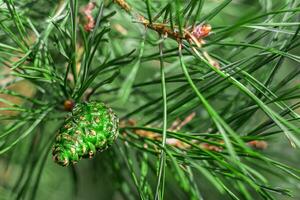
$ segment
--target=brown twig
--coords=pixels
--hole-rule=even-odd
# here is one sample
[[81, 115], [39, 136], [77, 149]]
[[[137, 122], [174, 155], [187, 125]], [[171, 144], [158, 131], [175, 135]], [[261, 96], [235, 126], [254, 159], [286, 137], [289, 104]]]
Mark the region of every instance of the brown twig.
[[[196, 115], [195, 111], [189, 115], [183, 120], [177, 119], [173, 122], [171, 126], [168, 130], [171, 131], [178, 131], [184, 126], [188, 123], [196, 116]], [[139, 137], [159, 141], [163, 140], [162, 139], [161, 135], [157, 133], [150, 131], [138, 129], [133, 131], [135, 132], [134, 133], [138, 135]], [[174, 138], [167, 138], [165, 143], [176, 148], [178, 148], [184, 150], [191, 148], [191, 145], [184, 142], [178, 139]], [[192, 141], [197, 145], [198, 145], [202, 148], [211, 151], [216, 151], [220, 152], [222, 148], [218, 146], [205, 143], [203, 143], [197, 144], [197, 141]], [[121, 121], [120, 127], [126, 127], [127, 125], [132, 126], [136, 126], [137, 122], [134, 120], [130, 119], [127, 121]]]
[[129, 14], [135, 18], [138, 22], [151, 29], [159, 33], [160, 34], [165, 35], [177, 41], [180, 40], [193, 41], [198, 40], [198, 44], [202, 43], [202, 38], [206, 37], [208, 36], [210, 31], [211, 31], [211, 26], [209, 25], [203, 25], [195, 27], [192, 29], [189, 28], [185, 29], [181, 36], [179, 32], [179, 30], [172, 30], [168, 25], [160, 23], [150, 23], [144, 16], [139, 13], [135, 12], [129, 4], [124, 0], [114, 0], [115, 3]]
[[[215, 145], [208, 143], [203, 142], [199, 143], [199, 142], [195, 140], [191, 140], [193, 144], [199, 146], [199, 147], [208, 151], [221, 152], [223, 151], [224, 141], [220, 140], [215, 142], [219, 144], [220, 145]], [[145, 138], [153, 140], [159, 141], [163, 140], [160, 134], [150, 131], [146, 130], [136, 129], [136, 130], [132, 131], [141, 138]], [[168, 130], [171, 131], [178, 131], [195, 117], [195, 113], [194, 112], [189, 115], [182, 121], [180, 119], [176, 119]], [[192, 146], [178, 139], [174, 138], [167, 138], [165, 143], [176, 148], [184, 150], [190, 149]], [[248, 146], [254, 149], [260, 150], [264, 150], [268, 147], [268, 143], [265, 141], [254, 140], [246, 143]], [[121, 121], [120, 127], [132, 126], [136, 126], [137, 122], [134, 120], [130, 119], [127, 121]], [[143, 146], [146, 148], [149, 146], [145, 145]], [[125, 131], [123, 134], [126, 135]]]
[[[184, 29], [182, 35], [179, 32], [178, 27], [174, 27], [178, 29], [172, 30], [168, 25], [160, 23], [151, 23], [142, 15], [140, 13], [134, 12], [130, 5], [124, 0], [115, 0], [115, 3], [118, 5], [129, 14], [134, 17], [135, 17], [138, 22], [162, 35], [164, 35], [173, 39], [177, 41], [185, 40], [192, 44], [196, 44], [197, 47], [201, 47], [206, 42], [202, 39], [210, 35], [212, 29], [211, 25], [207, 24], [201, 24], [195, 27], [188, 28]], [[211, 65], [218, 69], [220, 69], [220, 67], [219, 63], [208, 54], [208, 52], [204, 51], [203, 54], [204, 56]]]

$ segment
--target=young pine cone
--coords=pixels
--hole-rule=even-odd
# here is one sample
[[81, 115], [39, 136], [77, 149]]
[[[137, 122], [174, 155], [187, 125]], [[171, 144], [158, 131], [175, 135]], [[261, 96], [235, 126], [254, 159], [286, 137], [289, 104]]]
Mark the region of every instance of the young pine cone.
[[92, 158], [97, 151], [102, 151], [106, 149], [113, 144], [116, 139], [118, 135], [118, 129], [119, 121], [115, 113], [109, 108], [104, 104], [100, 102], [90, 102], [86, 103], [79, 103], [73, 108], [72, 112], [65, 121], [63, 126], [56, 137], [52, 152], [53, 156], [53, 160], [58, 164], [63, 166], [67, 166], [71, 163], [73, 164], [78, 162], [82, 158]]

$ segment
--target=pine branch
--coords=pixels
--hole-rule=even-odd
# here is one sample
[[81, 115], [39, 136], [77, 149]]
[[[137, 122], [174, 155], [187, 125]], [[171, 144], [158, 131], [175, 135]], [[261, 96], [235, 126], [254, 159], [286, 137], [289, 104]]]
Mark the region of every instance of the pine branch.
[[[298, 198], [296, 185], [300, 179], [296, 150], [289, 146], [299, 147], [299, 72], [298, 67], [300, 60], [297, 50], [300, 43], [299, 2], [292, 0], [288, 2], [278, 0], [253, 2], [250, 6], [247, 2], [226, 0], [217, 2], [209, 0], [167, 1], [135, 1], [131, 0], [95, 1], [56, 1], [6, 0], [0, 2], [0, 155], [0, 173], [1, 177], [0, 196], [12, 199], [42, 199], [46, 196], [50, 199], [94, 198], [149, 199], [278, 199], [293, 195]], [[119, 128], [116, 113], [120, 119]], [[54, 164], [69, 166], [64, 168]], [[49, 160], [52, 151], [53, 161]]]

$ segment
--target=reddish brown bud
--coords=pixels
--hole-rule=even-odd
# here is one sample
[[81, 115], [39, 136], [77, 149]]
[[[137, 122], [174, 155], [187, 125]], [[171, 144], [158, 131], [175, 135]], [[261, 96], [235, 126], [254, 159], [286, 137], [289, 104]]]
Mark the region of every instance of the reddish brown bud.
[[65, 100], [64, 103], [64, 109], [67, 111], [71, 111], [75, 105], [74, 101], [69, 99], [67, 100]]
[[89, 32], [93, 30], [95, 26], [95, 21], [92, 15], [92, 11], [95, 7], [96, 6], [95, 2], [90, 2], [84, 7], [83, 12], [86, 18], [87, 23], [84, 26], [85, 31]]
[[268, 146], [268, 143], [264, 141], [253, 140], [253, 141], [248, 142], [247, 145], [253, 148], [261, 150], [265, 150]]
[[201, 146], [201, 148], [205, 149], [205, 150], [217, 152], [222, 152], [223, 148], [218, 146], [212, 145], [207, 143], [203, 143], [199, 145]]
[[194, 37], [197, 37], [195, 38], [200, 39], [208, 36], [210, 33], [212, 29], [211, 25], [207, 24], [202, 24], [204, 25], [199, 25], [195, 27], [192, 33]]

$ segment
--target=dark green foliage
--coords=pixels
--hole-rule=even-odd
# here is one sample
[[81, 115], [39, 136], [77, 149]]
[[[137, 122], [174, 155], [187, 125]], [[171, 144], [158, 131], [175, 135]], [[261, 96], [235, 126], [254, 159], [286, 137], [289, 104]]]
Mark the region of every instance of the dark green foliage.
[[91, 158], [95, 155], [97, 151], [102, 151], [106, 149], [114, 143], [118, 135], [118, 127], [119, 121], [113, 110], [102, 103], [98, 102], [89, 102], [87, 103], [78, 103], [74, 108], [69, 116], [68, 116], [58, 134], [56, 137], [52, 152], [53, 156], [53, 160], [60, 165], [67, 166], [72, 163], [76, 163], [82, 158]]

